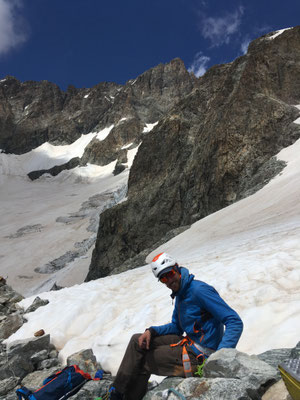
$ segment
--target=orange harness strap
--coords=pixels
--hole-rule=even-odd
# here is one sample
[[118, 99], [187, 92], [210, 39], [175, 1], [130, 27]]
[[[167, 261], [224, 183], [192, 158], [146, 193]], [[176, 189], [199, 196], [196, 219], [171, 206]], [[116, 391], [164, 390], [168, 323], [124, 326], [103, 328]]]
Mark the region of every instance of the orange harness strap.
[[170, 347], [182, 346], [182, 358], [184, 373], [186, 378], [191, 377], [193, 376], [192, 371], [192, 367], [189, 355], [188, 354], [186, 346], [189, 342], [189, 338], [184, 337], [182, 340], [175, 344], [170, 344]]

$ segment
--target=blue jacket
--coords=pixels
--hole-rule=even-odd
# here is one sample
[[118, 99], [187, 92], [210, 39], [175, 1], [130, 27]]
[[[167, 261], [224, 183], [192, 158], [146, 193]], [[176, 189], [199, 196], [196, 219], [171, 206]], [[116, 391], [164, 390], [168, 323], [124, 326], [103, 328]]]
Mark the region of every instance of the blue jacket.
[[226, 304], [213, 287], [201, 281], [194, 280], [194, 275], [190, 274], [186, 268], [180, 267], [181, 279], [181, 285], [179, 291], [172, 294], [172, 297], [176, 297], [175, 306], [172, 317], [172, 322], [164, 325], [152, 327], [158, 335], [163, 335], [172, 334], [181, 335], [185, 332], [190, 338], [200, 345], [214, 350], [218, 350], [222, 348], [235, 348], [241, 335], [243, 328], [242, 320], [236, 312]]

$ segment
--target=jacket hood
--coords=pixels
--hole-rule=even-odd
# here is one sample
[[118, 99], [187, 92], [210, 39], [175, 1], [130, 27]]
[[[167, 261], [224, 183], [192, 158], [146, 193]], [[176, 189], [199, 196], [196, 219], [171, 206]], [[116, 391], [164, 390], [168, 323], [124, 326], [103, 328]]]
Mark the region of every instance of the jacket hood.
[[171, 297], [173, 298], [177, 296], [181, 296], [184, 295], [184, 294], [190, 285], [194, 278], [194, 275], [189, 273], [189, 271], [187, 268], [183, 267], [179, 267], [179, 271], [181, 275], [181, 279], [180, 288], [178, 292], [172, 292]]

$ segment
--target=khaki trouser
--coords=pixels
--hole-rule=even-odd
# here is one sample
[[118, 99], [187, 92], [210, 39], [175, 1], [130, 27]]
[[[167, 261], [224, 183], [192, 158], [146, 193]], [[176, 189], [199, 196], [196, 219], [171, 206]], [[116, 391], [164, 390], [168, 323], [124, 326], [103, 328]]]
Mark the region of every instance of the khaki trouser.
[[[175, 335], [169, 335], [154, 337], [151, 341], [149, 350], [141, 349], [138, 344], [138, 339], [141, 334], [135, 334], [131, 338], [113, 384], [114, 387], [121, 393], [125, 394], [126, 400], [141, 400], [147, 391], [147, 385], [151, 374], [166, 376], [185, 376], [182, 361], [182, 346], [170, 347], [170, 345], [179, 342], [183, 337]], [[195, 355], [189, 351], [189, 354], [193, 372], [196, 371], [198, 363]]]

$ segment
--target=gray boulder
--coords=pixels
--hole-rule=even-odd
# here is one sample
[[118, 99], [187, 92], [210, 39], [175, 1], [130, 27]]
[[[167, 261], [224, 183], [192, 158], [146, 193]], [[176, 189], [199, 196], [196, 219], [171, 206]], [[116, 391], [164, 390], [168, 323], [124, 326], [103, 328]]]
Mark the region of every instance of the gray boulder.
[[0, 317], [0, 340], [6, 339], [14, 333], [22, 326], [24, 322], [22, 314], [18, 311], [14, 313], [7, 316], [4, 316]]
[[161, 399], [176, 400], [180, 399], [174, 391], [182, 395], [189, 400], [194, 400], [198, 399], [205, 400], [219, 399], [226, 400], [248, 400], [252, 399], [247, 392], [247, 385], [238, 379], [232, 379], [218, 378], [214, 379], [210, 378], [189, 378], [185, 379], [181, 378], [168, 378], [155, 388], [147, 393], [143, 399], [144, 400], [159, 400]]
[[300, 358], [300, 342], [298, 342], [296, 346], [291, 350], [291, 358]]
[[158, 385], [153, 389], [148, 391], [144, 397], [143, 400], [151, 400], [162, 399], [163, 393], [170, 388], [177, 388], [180, 383], [185, 379], [181, 377], [167, 377]]
[[32, 304], [26, 309], [25, 313], [28, 313], [36, 311], [39, 307], [47, 305], [49, 302], [49, 300], [44, 300], [37, 296], [34, 300]]
[[46, 335], [22, 340], [18, 340], [11, 343], [8, 347], [9, 352], [9, 356], [19, 355], [29, 359], [31, 358], [33, 354], [37, 353], [43, 350], [45, 350], [49, 351], [50, 345], [50, 335], [48, 334]]
[[5, 353], [1, 355], [0, 362], [0, 379], [6, 379], [12, 377], [24, 378], [28, 374], [34, 371], [36, 366], [34, 360], [39, 360], [39, 353], [44, 354], [41, 352], [45, 351], [49, 354], [50, 339], [49, 335], [39, 337], [16, 341], [10, 344]]
[[85, 372], [91, 374], [93, 377], [97, 370], [102, 369], [102, 368], [101, 364], [97, 362], [96, 358], [93, 353], [92, 349], [85, 349], [87, 350], [82, 350], [76, 353], [75, 353], [67, 358], [67, 365], [78, 365], [79, 368]]
[[58, 367], [60, 364], [59, 360], [56, 358], [49, 358], [44, 360], [39, 363], [38, 362], [37, 369], [41, 370], [46, 369], [48, 369], [54, 367]]
[[291, 357], [291, 349], [289, 348], [285, 348], [281, 349], [276, 349], [267, 351], [256, 356], [263, 361], [277, 369], [279, 363]]
[[0, 396], [0, 400], [16, 400], [16, 395], [15, 391], [12, 391], [8, 393], [3, 396]]
[[5, 395], [19, 384], [20, 381], [21, 380], [15, 377], [9, 377], [11, 378], [4, 379], [1, 381], [0, 388], [0, 396]]
[[245, 353], [240, 352], [235, 349], [221, 349], [209, 357], [204, 367], [204, 377], [209, 378], [231, 378], [238, 379], [247, 385], [247, 391], [251, 396], [251, 398], [256, 398], [256, 394], [259, 396], [265, 392], [270, 386], [280, 379], [280, 376], [278, 372], [275, 368], [261, 360], [255, 355], [250, 356]]
[[43, 385], [43, 381], [48, 377], [54, 374], [60, 370], [60, 368], [56, 367], [54, 367], [49, 369], [41, 371], [35, 371], [29, 374], [22, 380], [21, 385], [31, 389], [31, 390], [35, 390], [42, 386]]
[[102, 397], [105, 395], [109, 388], [113, 380], [109, 380], [105, 379], [106, 380], [94, 381], [89, 381], [82, 387], [78, 393], [73, 396], [72, 395], [72, 400], [93, 400], [98, 397]]

